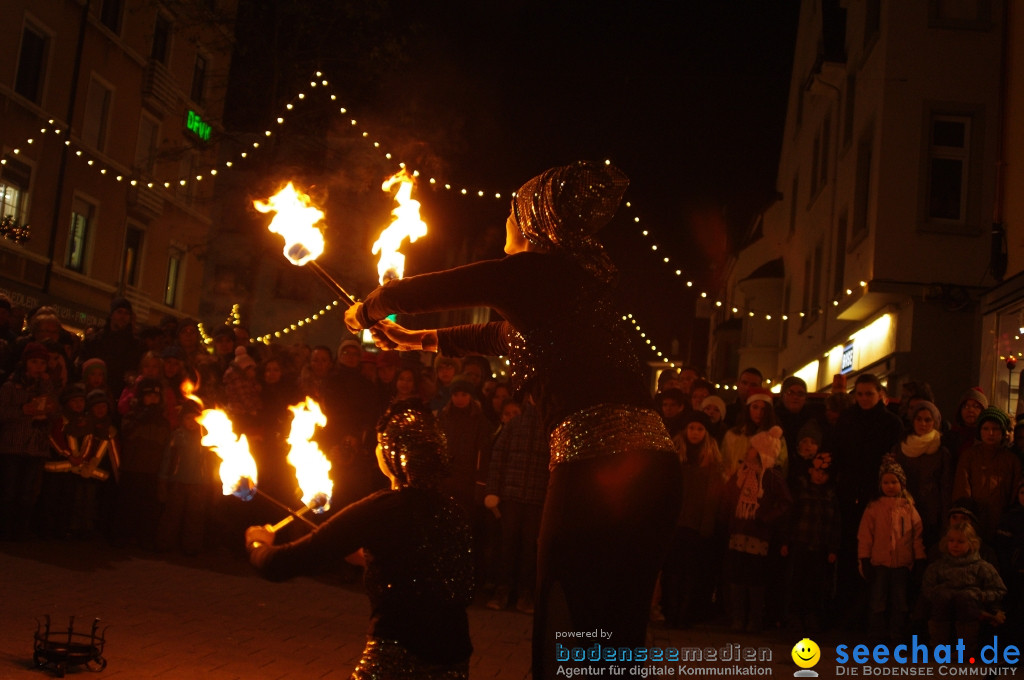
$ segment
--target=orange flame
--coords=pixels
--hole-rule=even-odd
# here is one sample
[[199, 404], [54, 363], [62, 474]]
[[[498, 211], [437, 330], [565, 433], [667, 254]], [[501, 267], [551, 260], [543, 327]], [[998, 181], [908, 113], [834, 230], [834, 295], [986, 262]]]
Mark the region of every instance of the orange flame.
[[198, 384], [191, 381], [191, 380], [187, 378], [181, 383], [180, 390], [181, 394], [184, 398], [194, 402], [201, 407], [203, 406], [203, 402], [195, 393], [198, 388]]
[[285, 238], [284, 255], [295, 265], [300, 266], [317, 258], [324, 251], [325, 243], [322, 231], [315, 225], [323, 220], [325, 214], [313, 204], [309, 196], [296, 190], [290, 181], [280, 192], [268, 198], [266, 202], [254, 201], [253, 205], [260, 213], [277, 212], [267, 228], [272, 232], [280, 234]]
[[331, 465], [315, 441], [311, 440], [318, 425], [322, 427], [326, 425], [327, 420], [317, 402], [307, 397], [305, 402], [289, 407], [294, 416], [287, 441], [291, 448], [286, 460], [294, 467], [299, 488], [302, 492], [302, 502], [308, 506], [312, 506], [317, 503], [317, 496], [322, 496], [326, 502], [314, 511], [321, 512], [328, 510], [333, 490], [333, 484], [329, 475]]
[[250, 452], [247, 440], [244, 435], [235, 435], [230, 419], [224, 411], [217, 409], [208, 409], [203, 411], [197, 421], [207, 432], [200, 442], [214, 451], [222, 461], [219, 472], [222, 483], [223, 495], [230, 495], [248, 482], [250, 486], [255, 486], [257, 482], [256, 464]]
[[404, 274], [405, 256], [398, 251], [403, 241], [408, 238], [409, 242], [415, 242], [418, 238], [427, 234], [427, 226], [419, 214], [420, 202], [411, 198], [414, 180], [404, 168], [383, 183], [382, 191], [390, 191], [394, 184], [399, 183], [395, 199], [398, 205], [392, 210], [393, 220], [382, 232], [372, 247], [372, 254], [380, 254], [378, 265], [379, 280], [381, 284], [393, 278], [401, 278]]

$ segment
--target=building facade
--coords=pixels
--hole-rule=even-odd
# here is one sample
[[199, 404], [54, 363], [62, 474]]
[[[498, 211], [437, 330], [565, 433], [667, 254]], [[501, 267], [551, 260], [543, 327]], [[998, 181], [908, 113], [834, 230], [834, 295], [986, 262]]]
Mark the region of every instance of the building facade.
[[[754, 365], [774, 379], [799, 374], [812, 390], [827, 390], [836, 376], [875, 372], [894, 394], [906, 379], [930, 382], [943, 409], [951, 409], [964, 388], [978, 384], [982, 364], [981, 299], [1004, 276], [1005, 262], [995, 244], [992, 226], [1001, 139], [1004, 43], [1007, 8], [998, 0], [806, 0], [802, 3], [778, 177], [778, 198], [751, 229], [746, 247], [736, 256], [713, 326], [713, 372], [720, 381], [735, 380], [736, 366]], [[738, 357], [728, 368], [720, 358], [731, 355]]]
[[[4, 238], [0, 238], [0, 290], [26, 310], [43, 304], [54, 306], [66, 326], [76, 330], [105, 322], [111, 298], [124, 295], [132, 302], [139, 322], [155, 324], [163, 315], [195, 316], [199, 306], [206, 234], [219, 215], [214, 193], [224, 97], [233, 44], [234, 0], [187, 0], [172, 2], [137, 0], [11, 0], [5, 3], [0, 45], [0, 216], [5, 219]], [[27, 225], [29, 238], [23, 241], [17, 232]]]

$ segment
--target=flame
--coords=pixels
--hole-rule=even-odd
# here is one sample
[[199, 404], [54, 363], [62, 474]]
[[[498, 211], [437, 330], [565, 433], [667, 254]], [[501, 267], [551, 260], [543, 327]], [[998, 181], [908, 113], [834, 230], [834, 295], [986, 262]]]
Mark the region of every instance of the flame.
[[420, 202], [410, 198], [415, 179], [403, 169], [382, 183], [382, 191], [391, 191], [393, 184], [400, 183], [394, 200], [399, 204], [392, 210], [393, 220], [382, 232], [372, 247], [372, 254], [380, 254], [378, 265], [379, 280], [381, 284], [393, 278], [401, 278], [404, 274], [405, 257], [399, 250], [403, 240], [407, 238], [414, 243], [418, 238], [427, 234], [427, 225], [419, 216]]
[[284, 255], [295, 265], [300, 266], [315, 259], [323, 252], [325, 245], [323, 233], [315, 225], [323, 220], [325, 213], [313, 205], [309, 196], [296, 190], [290, 181], [285, 187], [276, 194], [268, 198], [266, 202], [254, 201], [253, 205], [259, 212], [266, 213], [272, 211], [277, 213], [268, 226], [269, 231], [283, 235], [285, 240]]
[[198, 388], [198, 383], [194, 383], [190, 379], [186, 378], [180, 385], [180, 391], [182, 396], [186, 399], [194, 402], [201, 407], [203, 406], [203, 402], [198, 396], [194, 394]]
[[311, 507], [324, 500], [323, 506], [315, 509], [316, 513], [328, 510], [334, 487], [329, 475], [331, 465], [315, 441], [311, 441], [317, 426], [325, 427], [327, 420], [317, 402], [307, 397], [305, 402], [288, 407], [294, 415], [287, 441], [291, 448], [286, 460], [294, 467], [299, 487], [303, 495], [302, 502]]
[[203, 445], [211, 448], [222, 460], [219, 472], [224, 495], [229, 495], [248, 485], [255, 486], [257, 482], [256, 464], [250, 452], [247, 440], [244, 435], [235, 435], [231, 422], [226, 413], [219, 409], [208, 409], [203, 411], [197, 421], [207, 432], [200, 441]]

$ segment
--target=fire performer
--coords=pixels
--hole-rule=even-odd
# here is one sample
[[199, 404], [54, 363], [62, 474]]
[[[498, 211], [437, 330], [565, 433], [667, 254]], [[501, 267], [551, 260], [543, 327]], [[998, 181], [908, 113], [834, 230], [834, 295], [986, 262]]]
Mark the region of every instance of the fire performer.
[[[643, 646], [653, 587], [680, 506], [681, 476], [671, 441], [657, 413], [652, 409], [640, 362], [621, 317], [612, 310], [610, 288], [616, 270], [594, 234], [612, 219], [628, 183], [626, 176], [611, 164], [580, 162], [550, 169], [524, 184], [516, 194], [506, 226], [505, 258], [387, 282], [345, 313], [350, 329], [371, 328], [379, 345], [405, 350], [431, 350], [453, 357], [473, 353], [509, 356], [514, 385], [533, 394], [551, 438], [551, 472], [540, 532], [533, 643], [533, 678], [555, 677], [555, 637], [560, 633], [598, 630], [617, 647]], [[497, 310], [506, 321], [433, 330], [410, 330], [383, 319], [391, 313], [412, 313], [485, 305]]]
[[371, 622], [364, 654], [351, 677], [356, 680], [433, 679], [455, 680], [467, 678], [471, 648], [466, 610], [472, 596], [472, 561], [468, 526], [458, 506], [436, 489], [449, 464], [445, 439], [433, 416], [418, 399], [393, 403], [378, 424], [377, 458], [380, 469], [391, 481], [391, 488], [375, 493], [343, 509], [310, 534], [288, 544], [274, 546], [274, 533], [267, 527], [253, 526], [245, 533], [250, 562], [269, 578], [280, 579], [307, 572], [312, 564], [332, 565], [362, 547], [366, 566], [364, 580], [371, 602]]

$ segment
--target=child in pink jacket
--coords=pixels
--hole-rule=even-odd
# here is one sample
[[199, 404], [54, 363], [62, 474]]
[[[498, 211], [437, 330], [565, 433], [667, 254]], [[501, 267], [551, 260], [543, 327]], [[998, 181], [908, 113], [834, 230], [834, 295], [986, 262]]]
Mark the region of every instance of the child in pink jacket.
[[887, 457], [878, 471], [881, 496], [870, 503], [865, 510], [858, 529], [858, 554], [861, 576], [868, 581], [870, 593], [869, 634], [873, 640], [881, 641], [902, 639], [905, 628], [908, 608], [907, 597], [911, 571], [917, 561], [923, 564], [925, 553], [922, 536], [923, 528], [922, 521], [906, 488], [906, 476], [901, 466]]

